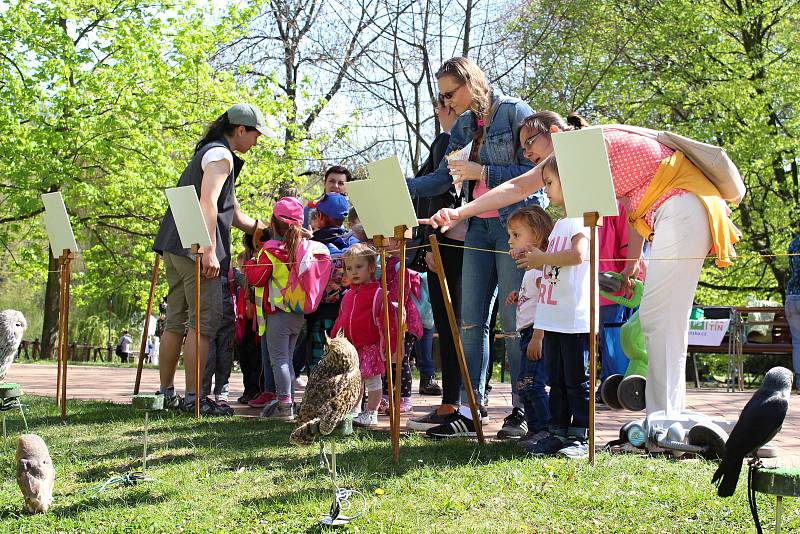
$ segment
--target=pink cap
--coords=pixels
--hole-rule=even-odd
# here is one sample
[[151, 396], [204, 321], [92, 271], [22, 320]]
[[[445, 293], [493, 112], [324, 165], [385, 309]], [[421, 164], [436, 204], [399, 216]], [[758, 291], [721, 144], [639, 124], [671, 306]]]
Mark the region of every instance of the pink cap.
[[275, 205], [273, 208], [273, 216], [279, 220], [290, 225], [302, 225], [304, 217], [303, 208], [303, 204], [297, 198], [291, 197], [282, 197]]

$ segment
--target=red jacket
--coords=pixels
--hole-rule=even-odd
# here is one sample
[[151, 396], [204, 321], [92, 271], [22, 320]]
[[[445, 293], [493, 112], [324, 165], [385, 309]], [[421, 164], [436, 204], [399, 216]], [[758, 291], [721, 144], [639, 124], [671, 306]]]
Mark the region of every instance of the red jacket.
[[376, 312], [382, 311], [382, 303], [380, 295], [380, 282], [374, 281], [363, 284], [353, 284], [345, 293], [340, 308], [338, 316], [331, 331], [334, 336], [341, 330], [345, 336], [354, 346], [359, 347], [378, 343], [381, 339], [380, 325], [382, 317], [376, 317]]

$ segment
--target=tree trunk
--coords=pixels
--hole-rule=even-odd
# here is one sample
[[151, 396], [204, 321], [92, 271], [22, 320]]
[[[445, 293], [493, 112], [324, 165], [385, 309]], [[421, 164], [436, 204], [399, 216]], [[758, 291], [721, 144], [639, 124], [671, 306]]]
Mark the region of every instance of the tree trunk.
[[57, 346], [59, 314], [60, 284], [60, 268], [58, 260], [50, 254], [48, 265], [48, 273], [44, 305], [44, 314], [41, 337], [42, 347], [40, 354], [41, 359], [53, 359]]

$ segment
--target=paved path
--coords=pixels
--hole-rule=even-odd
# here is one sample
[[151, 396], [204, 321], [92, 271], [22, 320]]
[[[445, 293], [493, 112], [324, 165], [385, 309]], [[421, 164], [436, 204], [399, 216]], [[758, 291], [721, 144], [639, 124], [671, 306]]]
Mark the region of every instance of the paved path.
[[[132, 394], [136, 371], [134, 368], [115, 368], [80, 366], [75, 365], [68, 368], [68, 398], [106, 400], [119, 403], [128, 403]], [[688, 409], [734, 421], [753, 392], [735, 393], [705, 389], [688, 389], [687, 394]], [[26, 393], [53, 397], [55, 393], [56, 365], [14, 363], [7, 377], [7, 381], [20, 383]], [[792, 405], [782, 430], [776, 441], [779, 448], [779, 458], [768, 463], [775, 462], [785, 466], [800, 467], [800, 396], [792, 395]], [[624, 423], [638, 417], [630, 412], [615, 412], [604, 406], [598, 406], [596, 444], [604, 444], [618, 437], [619, 429]], [[511, 403], [510, 384], [494, 384], [490, 399], [490, 422], [484, 427], [487, 437], [494, 436], [501, 426], [503, 417], [509, 413]], [[156, 392], [159, 384], [158, 371], [153, 369], [143, 369], [141, 393]], [[414, 399], [415, 415], [426, 413], [439, 399], [435, 397], [418, 396], [415, 392]], [[235, 399], [242, 394], [241, 374], [234, 372], [231, 377], [231, 398]], [[239, 405], [233, 401], [237, 414], [244, 416], [257, 416], [259, 410]], [[184, 374], [180, 370], [176, 377], [176, 386], [180, 392], [184, 388]], [[388, 418], [380, 417], [380, 424], [383, 429], [388, 429]], [[402, 416], [404, 421], [410, 416]]]

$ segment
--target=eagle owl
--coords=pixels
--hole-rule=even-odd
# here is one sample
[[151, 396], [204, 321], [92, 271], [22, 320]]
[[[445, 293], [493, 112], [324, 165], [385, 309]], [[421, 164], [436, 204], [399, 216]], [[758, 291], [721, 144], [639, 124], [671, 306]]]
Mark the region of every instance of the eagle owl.
[[330, 434], [335, 428], [353, 408], [361, 394], [361, 379], [358, 354], [354, 346], [341, 333], [335, 337], [328, 338], [322, 359], [310, 374], [297, 422], [297, 427], [290, 436], [290, 442], [294, 444], [310, 444], [318, 437]]
[[23, 314], [17, 310], [9, 309], [0, 312], [0, 381], [4, 380], [6, 375], [12, 364], [22, 340], [24, 332], [27, 327], [27, 322]]
[[17, 465], [17, 482], [25, 500], [25, 510], [29, 513], [43, 513], [47, 511], [52, 501], [52, 496], [55, 477], [55, 470], [47, 446], [42, 438], [35, 434], [22, 434], [19, 439], [16, 455]]

